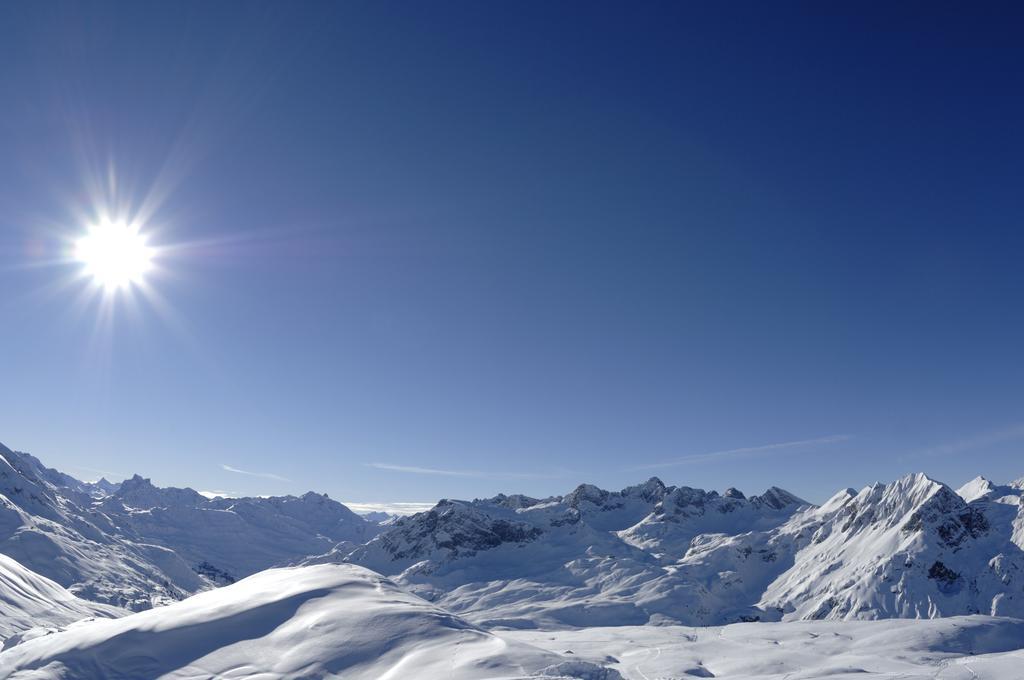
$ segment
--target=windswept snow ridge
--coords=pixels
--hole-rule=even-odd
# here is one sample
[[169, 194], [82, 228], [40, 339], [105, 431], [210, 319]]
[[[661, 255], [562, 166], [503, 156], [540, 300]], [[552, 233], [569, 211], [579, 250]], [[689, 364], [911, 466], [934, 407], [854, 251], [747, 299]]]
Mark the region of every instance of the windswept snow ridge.
[[227, 587], [197, 595], [184, 601], [114, 620], [94, 621], [49, 636], [33, 639], [0, 653], [0, 677], [51, 680], [78, 678], [265, 678], [269, 679], [334, 677], [355, 680], [438, 678], [453, 680], [496, 678], [548, 677], [616, 680], [620, 674], [584, 660], [559, 669], [568, 659], [559, 654], [498, 637], [405, 592], [383, 577], [354, 565], [323, 565], [267, 570]]

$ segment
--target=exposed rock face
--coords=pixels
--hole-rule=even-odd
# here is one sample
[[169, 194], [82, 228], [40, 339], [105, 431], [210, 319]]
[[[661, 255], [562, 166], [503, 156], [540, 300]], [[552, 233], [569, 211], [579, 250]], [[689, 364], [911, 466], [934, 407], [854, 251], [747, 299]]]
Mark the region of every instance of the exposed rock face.
[[1014, 525], [1018, 521], [1020, 492], [996, 502], [986, 493], [969, 493], [970, 503], [946, 486], [923, 475], [910, 475], [888, 485], [874, 484], [854, 496], [838, 497], [821, 508], [802, 514], [776, 532], [775, 542], [790, 542], [794, 566], [777, 578], [765, 592], [760, 605], [767, 609], [774, 607], [786, 618], [820, 618], [835, 619], [905, 617], [928, 617], [974, 613], [1024, 615], [1024, 583], [1017, 574], [1024, 561], [1024, 555], [1013, 539]]
[[[674, 566], [684, 557], [695, 536], [740, 533], [779, 526], [808, 504], [778, 488], [750, 498], [735, 490], [725, 494], [684, 487], [669, 487], [655, 477], [645, 483], [610, 492], [585, 483], [565, 496], [539, 500], [521, 496], [502, 496], [469, 502], [444, 500], [429, 512], [398, 520], [383, 534], [352, 552], [346, 559], [394, 576], [417, 592], [478, 620], [523, 626], [527, 620], [545, 620], [551, 624], [596, 625], [602, 623], [695, 620], [713, 606], [703, 601], [705, 593], [673, 575]], [[723, 615], [736, 620], [752, 611], [749, 602]], [[775, 559], [769, 550], [757, 554], [766, 561]]]
[[972, 484], [969, 502], [945, 485], [919, 474], [860, 490], [842, 490], [819, 509], [776, 487], [750, 498], [734, 488], [721, 494], [687, 487], [668, 487], [656, 479], [616, 492], [582, 484], [564, 497], [511, 503], [508, 496], [470, 502], [444, 501], [431, 512], [400, 520], [379, 538], [353, 551], [347, 559], [393, 575], [417, 591], [475, 619], [517, 626], [540, 620], [550, 625], [592, 625], [630, 621], [714, 624], [741, 620], [862, 619], [984, 613], [1024, 616], [1024, 560], [1020, 550], [1022, 490], [1013, 486]]

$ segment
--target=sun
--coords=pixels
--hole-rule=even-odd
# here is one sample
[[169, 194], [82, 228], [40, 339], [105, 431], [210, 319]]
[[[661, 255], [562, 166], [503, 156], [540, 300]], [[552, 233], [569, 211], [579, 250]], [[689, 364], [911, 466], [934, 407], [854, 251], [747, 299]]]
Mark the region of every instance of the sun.
[[86, 273], [107, 290], [126, 288], [142, 283], [146, 273], [152, 268], [154, 249], [148, 245], [146, 236], [140, 232], [138, 227], [124, 222], [105, 221], [98, 224], [88, 227], [86, 234], [79, 238], [75, 245], [74, 258], [84, 266]]

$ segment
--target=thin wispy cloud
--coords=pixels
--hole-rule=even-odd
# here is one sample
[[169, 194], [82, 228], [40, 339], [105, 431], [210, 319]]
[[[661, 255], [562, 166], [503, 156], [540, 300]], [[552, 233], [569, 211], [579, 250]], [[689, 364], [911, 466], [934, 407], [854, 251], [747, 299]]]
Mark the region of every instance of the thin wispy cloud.
[[982, 449], [1002, 443], [1024, 439], [1024, 422], [1004, 428], [978, 433], [967, 437], [928, 448], [918, 452], [918, 455], [929, 456], [951, 456]]
[[494, 479], [547, 479], [556, 478], [564, 475], [520, 473], [489, 472], [474, 470], [462, 470], [442, 469], [403, 465], [380, 462], [365, 463], [365, 465], [372, 468], [389, 471], [423, 475]]
[[[123, 473], [77, 465], [66, 465], [67, 468], [74, 470], [89, 472], [94, 474], [98, 474], [110, 481], [117, 479], [126, 479], [130, 476]], [[91, 481], [89, 480], [82, 480], [85, 481]], [[99, 481], [97, 480], [90, 480], [93, 481]]]
[[244, 470], [225, 464], [221, 464], [221, 468], [226, 471], [235, 473], [259, 478], [268, 479], [285, 482], [292, 482], [293, 480], [276, 474], [265, 472], [257, 472]]
[[784, 452], [801, 448], [826, 445], [843, 442], [851, 439], [852, 435], [839, 434], [823, 437], [746, 447], [689, 455], [670, 460], [627, 468], [631, 470], [642, 470], [669, 467], [718, 459], [764, 455], [774, 452]]

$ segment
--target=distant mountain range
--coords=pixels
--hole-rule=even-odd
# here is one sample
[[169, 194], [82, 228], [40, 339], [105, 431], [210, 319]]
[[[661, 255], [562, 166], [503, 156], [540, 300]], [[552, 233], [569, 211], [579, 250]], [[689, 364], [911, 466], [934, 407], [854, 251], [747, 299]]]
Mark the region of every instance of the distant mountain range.
[[374, 539], [343, 557], [338, 550], [304, 563], [344, 559], [390, 576], [423, 596], [480, 624], [514, 627], [676, 623], [702, 625], [759, 620], [923, 618], [977, 613], [1024, 617], [1024, 481], [1001, 487], [979, 478], [957, 491], [920, 473], [860, 490], [842, 490], [818, 508], [776, 487], [749, 499], [733, 488], [722, 494], [683, 487], [666, 487], [658, 479], [614, 493], [583, 485], [566, 496], [541, 500], [509, 495], [474, 502], [442, 501], [431, 511], [399, 520]]
[[208, 499], [191, 489], [159, 488], [137, 475], [119, 484], [87, 484], [43, 465], [37, 458], [0, 446], [0, 552], [85, 599], [135, 610], [172, 602], [209, 588], [228, 583], [283, 562], [342, 546], [354, 547], [374, 537], [380, 528], [324, 495], [308, 493], [300, 497]]
[[[679, 623], [689, 625], [828, 619], [930, 618], [973, 613], [1024, 617], [1024, 480], [1001, 486], [978, 477], [957, 491], [920, 473], [860, 490], [843, 489], [819, 508], [777, 487], [750, 497], [732, 488], [723, 492], [668, 486], [655, 479], [614, 492], [583, 484], [567, 495], [540, 499], [515, 494], [474, 501], [442, 500], [429, 511], [377, 524], [323, 495], [208, 499], [192, 489], [158, 488], [139, 475], [120, 483], [85, 483], [45, 466], [35, 458], [0, 446], [0, 554], [0, 597], [5, 625], [0, 637], [13, 635], [35, 620], [60, 625], [79, 616], [111, 616], [173, 602], [276, 566], [353, 563], [392, 578], [396, 583], [481, 627], [517, 628]], [[49, 620], [39, 602], [60, 601]], [[12, 583], [30, 584], [14, 595]]]

